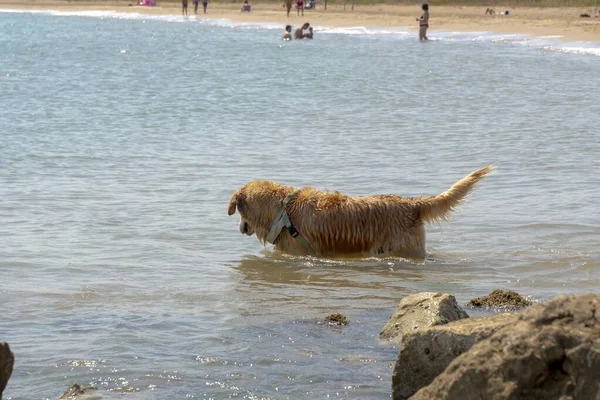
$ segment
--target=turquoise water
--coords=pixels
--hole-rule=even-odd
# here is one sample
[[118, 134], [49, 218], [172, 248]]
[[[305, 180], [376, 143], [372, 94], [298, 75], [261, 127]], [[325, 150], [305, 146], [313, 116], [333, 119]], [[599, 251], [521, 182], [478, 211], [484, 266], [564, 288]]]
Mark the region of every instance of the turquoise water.
[[[431, 32], [432, 43], [420, 43], [403, 29], [318, 28], [315, 41], [283, 43], [278, 40], [282, 27], [115, 13], [10, 13], [0, 13], [0, 298], [0, 340], [9, 342], [17, 358], [16, 369], [4, 395], [11, 399], [54, 399], [73, 382], [88, 383], [138, 399], [221, 398], [281, 399], [326, 398], [382, 399], [390, 396], [391, 366], [399, 349], [377, 341], [377, 335], [401, 297], [429, 290], [452, 292], [461, 303], [497, 288], [514, 289], [538, 302], [563, 293], [597, 292], [600, 285], [600, 143], [600, 52], [597, 43], [557, 43], [548, 38], [476, 33]], [[457, 212], [452, 222], [428, 227], [429, 258], [421, 263], [400, 259], [336, 261], [281, 256], [238, 232], [237, 217], [227, 217], [227, 204], [234, 189], [255, 178], [273, 179], [289, 185], [308, 185], [355, 194], [394, 193], [411, 196], [440, 193], [464, 175], [491, 162], [498, 168]], [[339, 329], [319, 322], [331, 312], [343, 312], [352, 323]]]

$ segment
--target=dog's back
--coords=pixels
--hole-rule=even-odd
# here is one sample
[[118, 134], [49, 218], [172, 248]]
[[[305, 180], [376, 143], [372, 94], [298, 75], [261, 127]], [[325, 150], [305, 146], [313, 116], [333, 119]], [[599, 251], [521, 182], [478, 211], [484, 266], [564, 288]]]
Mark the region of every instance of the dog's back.
[[[447, 219], [452, 211], [463, 201], [476, 184], [492, 171], [493, 167], [489, 166], [473, 172], [457, 182], [448, 190], [439, 195], [414, 199], [391, 195], [379, 195], [352, 197], [339, 193], [326, 193], [308, 187], [302, 190], [295, 201], [289, 204], [288, 213], [299, 231], [307, 238], [320, 256], [351, 256], [394, 255], [408, 257], [425, 257], [425, 223]], [[294, 242], [290, 236], [289, 246]], [[296, 252], [301, 252], [301, 248], [295, 248]]]

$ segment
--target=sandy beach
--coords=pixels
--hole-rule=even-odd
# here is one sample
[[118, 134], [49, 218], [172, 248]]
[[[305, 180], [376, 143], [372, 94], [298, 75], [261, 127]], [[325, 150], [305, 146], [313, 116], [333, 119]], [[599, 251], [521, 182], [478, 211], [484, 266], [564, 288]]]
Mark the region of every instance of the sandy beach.
[[[580, 18], [581, 13], [593, 14], [593, 9], [589, 7], [571, 7], [549, 8], [495, 6], [496, 13], [509, 9], [510, 16], [494, 15], [485, 15], [486, 6], [436, 6], [431, 6], [430, 35], [437, 30], [454, 31], [483, 31], [503, 33], [528, 34], [539, 36], [557, 36], [557, 40], [580, 41], [600, 41], [600, 18]], [[252, 13], [240, 13], [240, 1], [235, 3], [209, 3], [207, 15], [198, 15], [198, 18], [225, 18], [239, 22], [276, 23], [296, 25], [308, 21], [316, 26], [341, 27], [357, 26], [380, 27], [407, 27], [416, 31], [415, 18], [420, 15], [420, 5], [360, 5], [352, 12], [349, 4], [345, 11], [342, 5], [329, 5], [326, 12], [318, 2], [316, 11], [306, 10], [304, 16], [297, 16], [294, 9], [290, 19], [286, 17], [285, 9], [278, 3], [254, 3]], [[68, 11], [107, 10], [153, 14], [180, 14], [181, 6], [179, 2], [160, 3], [155, 7], [133, 6], [131, 2], [78, 1], [36, 0], [30, 1], [0, 0], [0, 9], [26, 9]], [[190, 11], [193, 16], [193, 6], [190, 1]]]

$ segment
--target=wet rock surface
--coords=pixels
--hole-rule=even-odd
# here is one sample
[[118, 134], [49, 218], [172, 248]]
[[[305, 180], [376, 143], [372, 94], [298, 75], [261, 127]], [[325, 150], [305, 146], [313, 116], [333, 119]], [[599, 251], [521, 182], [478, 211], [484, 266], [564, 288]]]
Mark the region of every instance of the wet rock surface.
[[469, 306], [486, 308], [491, 309], [499, 309], [508, 311], [520, 309], [531, 305], [532, 303], [514, 291], [496, 289], [486, 296], [473, 299], [468, 303]]
[[444, 399], [451, 400], [488, 399], [520, 399], [524, 400], [543, 399], [569, 400], [586, 399], [600, 399], [600, 295], [581, 295], [577, 296], [559, 296], [546, 303], [534, 306], [520, 314], [517, 321], [499, 329], [489, 337], [481, 341], [451, 362], [448, 367], [427, 386], [418, 391], [411, 399], [416, 400]]
[[463, 319], [443, 325], [432, 327], [428, 329], [422, 329], [404, 336], [401, 345], [401, 350], [394, 368], [392, 379], [393, 400], [402, 400], [407, 399], [414, 394], [421, 388], [431, 383], [435, 377], [442, 373], [451, 362], [459, 355], [469, 350], [473, 345], [490, 336], [499, 329], [514, 323], [519, 319], [519, 315], [515, 313], [510, 314], [506, 313], [484, 317]]
[[424, 292], [404, 297], [400, 302], [396, 310], [379, 335], [380, 339], [388, 340], [393, 342], [400, 343], [404, 335], [415, 332], [416, 330], [444, 324], [469, 317], [467, 313], [457, 304], [455, 297], [449, 294], [443, 293]]

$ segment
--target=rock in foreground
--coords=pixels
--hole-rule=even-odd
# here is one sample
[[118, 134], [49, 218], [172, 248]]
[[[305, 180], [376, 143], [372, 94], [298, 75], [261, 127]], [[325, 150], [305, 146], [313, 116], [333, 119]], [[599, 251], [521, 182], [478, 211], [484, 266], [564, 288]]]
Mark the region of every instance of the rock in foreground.
[[528, 400], [541, 399], [571, 400], [600, 398], [600, 295], [582, 295], [578, 296], [561, 296], [523, 312], [517, 322], [501, 329], [488, 338], [480, 342], [457, 358], [428, 386], [418, 391], [410, 400], [446, 399], [451, 400], [489, 399], [497, 400], [512, 399]]
[[490, 336], [498, 330], [508, 325], [516, 322], [519, 318], [519, 314], [510, 314], [506, 313], [479, 318], [468, 318], [408, 334], [403, 337], [401, 348], [394, 370], [392, 378], [393, 400], [406, 400], [421, 388], [431, 383], [435, 377], [442, 373], [451, 362], [459, 355], [470, 349], [473, 345]]
[[530, 306], [532, 303], [514, 291], [496, 289], [487, 296], [475, 298], [470, 301], [467, 305], [474, 307], [480, 307], [496, 309], [513, 310]]
[[467, 313], [458, 305], [454, 296], [443, 293], [424, 292], [408, 296], [403, 298], [395, 312], [379, 334], [380, 338], [400, 343], [403, 335], [414, 332], [418, 329], [439, 325], [469, 317]]
[[2, 394], [12, 373], [14, 364], [14, 356], [10, 349], [8, 343], [0, 342], [0, 400], [2, 399]]

